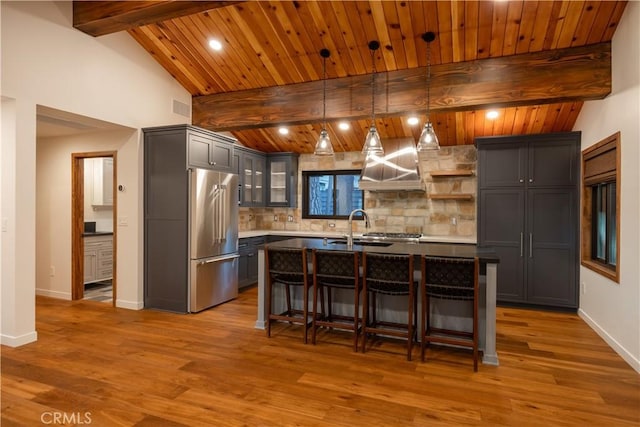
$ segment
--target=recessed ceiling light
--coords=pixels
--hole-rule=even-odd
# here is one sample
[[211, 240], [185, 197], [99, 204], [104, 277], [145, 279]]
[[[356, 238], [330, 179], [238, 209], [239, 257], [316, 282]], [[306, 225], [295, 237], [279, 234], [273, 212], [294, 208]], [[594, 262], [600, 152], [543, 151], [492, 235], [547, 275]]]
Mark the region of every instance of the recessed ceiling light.
[[278, 130], [278, 132], [282, 135], [286, 135], [290, 132], [289, 131], [286, 127], [280, 127]]
[[494, 110], [491, 110], [486, 113], [486, 118], [491, 120], [496, 119], [499, 115], [498, 111]]
[[414, 126], [412, 125], [417, 125], [419, 122], [419, 118], [417, 117], [409, 117], [407, 120], [407, 122], [408, 124]]
[[208, 43], [209, 43], [210, 48], [216, 51], [220, 51], [222, 49], [222, 45], [221, 42], [215, 39], [210, 39]]
[[339, 129], [342, 130], [348, 130], [350, 127], [349, 123], [345, 122], [340, 122], [338, 125]]

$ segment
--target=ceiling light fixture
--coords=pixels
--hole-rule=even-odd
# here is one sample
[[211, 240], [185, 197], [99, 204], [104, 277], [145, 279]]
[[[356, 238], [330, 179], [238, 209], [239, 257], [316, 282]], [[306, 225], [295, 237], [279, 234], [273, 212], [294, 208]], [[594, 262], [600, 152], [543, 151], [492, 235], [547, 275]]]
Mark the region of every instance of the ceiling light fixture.
[[407, 123], [412, 126], [413, 126], [419, 123], [419, 118], [417, 117], [412, 116], [407, 119]]
[[491, 110], [486, 113], [486, 118], [492, 120], [496, 119], [499, 115], [499, 112], [495, 110]]
[[427, 43], [427, 98], [426, 102], [427, 106], [426, 122], [417, 144], [417, 151], [433, 150], [437, 150], [440, 148], [437, 136], [434, 131], [433, 126], [430, 120], [430, 94], [431, 72], [431, 51], [430, 46], [431, 42], [435, 40], [435, 33], [431, 32], [427, 32], [422, 35], [422, 39]]
[[282, 135], [286, 135], [290, 132], [289, 131], [286, 127], [280, 127], [278, 130], [278, 132]]
[[222, 48], [222, 46], [221, 42], [215, 39], [210, 39], [208, 43], [211, 49], [215, 50], [216, 51], [220, 51]]
[[371, 52], [372, 70], [371, 78], [372, 100], [372, 115], [370, 127], [363, 146], [362, 153], [367, 156], [371, 154], [383, 155], [384, 151], [381, 142], [380, 137], [375, 125], [375, 77], [376, 73], [375, 60], [375, 52], [380, 46], [379, 42], [374, 40], [369, 42], [368, 46]]
[[349, 123], [345, 122], [340, 122], [338, 125], [339, 129], [342, 130], [348, 130], [350, 127]]
[[322, 128], [320, 135], [316, 144], [314, 154], [320, 156], [330, 156], [334, 154], [334, 151], [326, 127], [326, 60], [330, 55], [330, 51], [327, 49], [323, 49], [319, 52], [323, 59], [323, 109]]

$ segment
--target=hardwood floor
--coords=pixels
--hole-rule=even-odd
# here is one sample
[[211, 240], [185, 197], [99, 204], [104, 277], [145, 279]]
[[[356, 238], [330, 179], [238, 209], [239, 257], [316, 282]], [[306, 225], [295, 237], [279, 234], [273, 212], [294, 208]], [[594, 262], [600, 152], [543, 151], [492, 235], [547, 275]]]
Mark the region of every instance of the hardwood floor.
[[300, 326], [276, 325], [269, 340], [263, 331], [254, 329], [257, 299], [256, 288], [241, 294], [237, 300], [195, 315], [181, 315], [148, 310], [130, 311], [91, 301], [66, 301], [37, 296], [37, 342], [18, 348], [2, 347], [2, 426], [32, 426], [66, 416], [67, 424], [106, 426], [405, 426], [409, 425], [566, 426], [638, 426], [640, 422], [640, 376], [621, 359], [576, 315], [502, 308], [497, 313], [499, 367], [480, 365], [478, 373], [473, 374], [471, 354], [466, 350], [429, 349], [427, 363], [419, 362], [419, 349], [414, 349], [414, 361], [406, 362], [405, 345], [394, 341], [377, 342], [365, 354], [353, 353], [350, 333], [321, 332], [316, 346], [302, 344]]

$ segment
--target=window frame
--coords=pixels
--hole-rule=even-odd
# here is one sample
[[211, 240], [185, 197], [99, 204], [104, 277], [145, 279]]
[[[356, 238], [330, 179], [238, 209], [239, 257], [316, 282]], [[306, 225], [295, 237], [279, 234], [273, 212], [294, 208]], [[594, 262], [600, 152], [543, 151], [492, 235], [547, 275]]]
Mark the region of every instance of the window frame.
[[[620, 218], [621, 196], [621, 164], [620, 131], [589, 147], [582, 151], [582, 199], [581, 232], [582, 236], [581, 247], [581, 265], [618, 283], [620, 276]], [[604, 259], [600, 259], [597, 255], [597, 235], [596, 222], [593, 216], [597, 209], [597, 201], [594, 196], [599, 188], [606, 188], [608, 193], [610, 184], [615, 184], [615, 200], [607, 194], [607, 214], [605, 253]], [[613, 235], [609, 233], [609, 222], [615, 218], [615, 266], [610, 263], [610, 251], [614, 246], [611, 241]], [[610, 211], [615, 205], [615, 215]]]
[[[355, 176], [359, 178], [361, 174], [361, 170], [357, 169], [337, 170], [313, 171], [302, 171], [302, 219], [329, 219], [344, 220], [348, 219], [349, 215], [309, 215], [309, 177], [329, 175], [333, 177], [334, 183], [334, 191], [332, 198], [335, 208], [336, 201], [335, 196], [336, 181], [338, 176], [351, 175]], [[365, 194], [364, 190], [359, 190], [362, 195], [362, 209], [364, 209], [365, 203]], [[354, 215], [354, 219], [362, 220], [364, 216], [360, 215]]]

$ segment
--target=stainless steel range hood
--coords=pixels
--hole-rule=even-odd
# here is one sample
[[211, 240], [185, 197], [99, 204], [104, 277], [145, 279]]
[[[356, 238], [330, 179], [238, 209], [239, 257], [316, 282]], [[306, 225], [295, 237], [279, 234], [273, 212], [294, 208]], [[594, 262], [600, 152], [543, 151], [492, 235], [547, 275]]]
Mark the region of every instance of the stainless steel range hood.
[[375, 191], [426, 191], [418, 167], [418, 157], [413, 137], [394, 139], [382, 140], [382, 144], [386, 154], [382, 156], [370, 155], [366, 158], [359, 182], [360, 190]]

